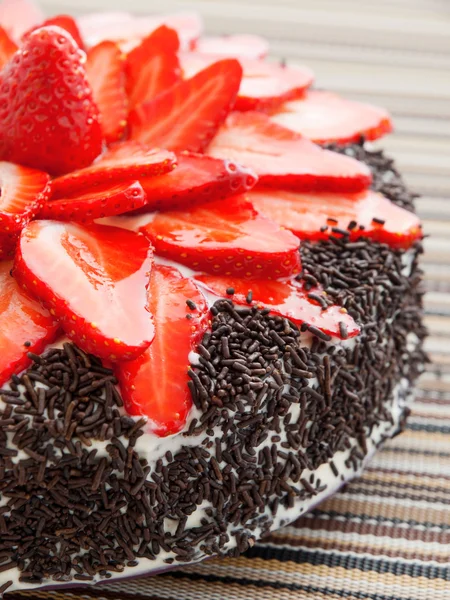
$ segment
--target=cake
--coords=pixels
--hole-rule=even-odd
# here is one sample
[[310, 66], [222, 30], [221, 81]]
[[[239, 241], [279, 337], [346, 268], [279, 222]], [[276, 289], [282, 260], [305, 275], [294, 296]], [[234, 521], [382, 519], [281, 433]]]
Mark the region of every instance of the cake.
[[412, 195], [390, 158], [370, 144], [393, 128], [387, 111], [311, 88], [314, 74], [308, 69], [267, 61], [267, 42], [256, 36], [201, 37], [200, 19], [189, 15], [135, 18], [125, 13], [84, 16], [76, 20], [64, 14], [46, 21], [34, 10], [26, 23], [9, 2], [0, 13], [0, 259], [0, 594], [18, 589], [86, 585], [117, 578], [151, 574], [213, 556], [237, 556], [263, 537], [300, 516], [359, 474], [382, 443], [402, 431], [424, 362], [420, 258], [422, 234]]

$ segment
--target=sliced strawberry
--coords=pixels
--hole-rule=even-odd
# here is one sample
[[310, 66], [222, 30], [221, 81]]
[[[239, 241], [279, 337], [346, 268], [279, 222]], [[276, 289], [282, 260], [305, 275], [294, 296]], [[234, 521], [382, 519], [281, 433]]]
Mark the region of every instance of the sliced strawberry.
[[49, 174], [40, 171], [8, 162], [0, 161], [0, 233], [4, 234], [17, 233], [38, 213], [41, 207], [50, 195]]
[[[322, 295], [326, 304], [326, 297], [321, 290], [317, 288], [309, 291], [305, 290], [303, 286], [295, 280], [284, 282], [262, 279], [254, 280], [250, 282], [239, 278], [200, 274], [194, 278], [210, 292], [222, 298], [229, 298], [236, 304], [257, 306], [261, 308], [269, 308], [272, 313], [286, 317], [296, 324], [306, 323], [315, 326], [325, 333], [333, 336], [342, 337], [342, 332], [346, 330], [346, 337], [354, 337], [360, 332], [360, 328], [346, 310], [336, 305], [332, 305], [324, 310], [318, 300], [308, 297], [312, 291], [314, 296]], [[227, 294], [230, 289], [234, 290], [233, 294]], [[341, 322], [345, 327], [340, 326]]]
[[152, 100], [181, 80], [181, 71], [177, 54], [179, 47], [178, 35], [174, 30], [162, 25], [142, 41], [142, 43], [129, 53], [126, 61], [127, 89], [130, 110], [143, 103]]
[[38, 3], [31, 0], [2, 0], [0, 3], [0, 23], [14, 42], [19, 43], [22, 36], [25, 32], [38, 25], [44, 20], [45, 16]]
[[256, 212], [251, 204], [242, 196], [230, 198], [227, 202], [216, 201], [185, 211], [158, 213], [152, 222], [142, 228], [143, 233], [149, 237], [154, 245], [158, 254], [186, 265], [196, 270], [214, 273], [230, 274], [246, 278], [265, 277], [270, 279], [292, 275], [300, 270], [299, 246], [298, 239], [289, 232], [281, 229], [272, 222]]
[[20, 284], [42, 302], [59, 321], [66, 334], [85, 351], [110, 360], [126, 360], [138, 357], [150, 344], [155, 334], [148, 309], [146, 294], [152, 262], [152, 252], [145, 237], [123, 229], [98, 225], [83, 226], [52, 221], [33, 221], [23, 230], [19, 243], [14, 266], [14, 276]]
[[107, 144], [116, 141], [122, 136], [127, 123], [128, 101], [125, 86], [125, 57], [115, 42], [105, 41], [92, 48], [88, 53], [86, 67], [87, 76], [92, 89], [94, 99], [100, 111], [102, 131]]
[[140, 15], [136, 17], [127, 12], [118, 11], [114, 12], [91, 13], [79, 17], [77, 21], [83, 36], [89, 45], [94, 45], [105, 40], [117, 41], [124, 51], [129, 51], [140, 44], [143, 39], [157, 28], [164, 24], [176, 31], [180, 39], [182, 50], [188, 50], [193, 48], [202, 31], [203, 25], [200, 17], [197, 13], [184, 12], [165, 15]]
[[197, 41], [200, 37], [203, 30], [203, 22], [200, 15], [194, 12], [187, 12], [185, 11], [162, 16], [162, 22], [171, 28], [177, 31], [180, 40], [181, 50], [190, 50], [195, 47]]
[[18, 241], [20, 236], [20, 232], [14, 233], [0, 233], [0, 261], [6, 260], [14, 257], [15, 252]]
[[[133, 361], [128, 361], [117, 365], [116, 372], [127, 412], [134, 416], [148, 416], [151, 431], [157, 435], [162, 436], [177, 433], [185, 425], [188, 413], [192, 405], [192, 400], [188, 385], [189, 354], [194, 348], [208, 327], [208, 309], [204, 298], [192, 280], [182, 277], [178, 270], [171, 267], [156, 265], [152, 273], [148, 298], [150, 311], [154, 315], [155, 337], [151, 346], [142, 356]], [[187, 306], [186, 301], [195, 302], [196, 308], [192, 309]]]
[[298, 194], [285, 191], [268, 190], [257, 192], [250, 192], [248, 197], [256, 209], [283, 227], [290, 230], [300, 238], [316, 241], [328, 239], [330, 235], [342, 235], [335, 229], [344, 230], [348, 229], [350, 240], [355, 240], [361, 237], [368, 237], [379, 242], [386, 243], [394, 247], [407, 248], [415, 241], [422, 237], [420, 221], [416, 215], [396, 205], [380, 194], [370, 191], [359, 194]]
[[92, 166], [73, 172], [52, 181], [52, 199], [72, 197], [82, 191], [90, 190], [96, 186], [104, 187], [120, 182], [129, 182], [141, 177], [146, 177], [164, 174], [171, 171], [176, 166], [176, 158], [174, 154], [165, 150], [149, 148], [134, 143], [124, 142], [115, 145]]
[[39, 28], [27, 35], [21, 47], [0, 73], [0, 158], [46, 171], [54, 175], [65, 173], [89, 165], [100, 154], [103, 144], [98, 108], [94, 102], [84, 67], [85, 55], [78, 47], [72, 37], [60, 27], [50, 26]]
[[208, 154], [218, 158], [229, 158], [254, 169], [258, 176], [260, 185], [303, 191], [358, 192], [368, 187], [371, 181], [370, 170], [364, 164], [349, 157], [323, 149], [297, 134], [272, 122], [266, 115], [254, 112], [242, 113], [235, 112], [230, 115], [208, 148]]
[[84, 43], [77, 25], [76, 21], [70, 15], [66, 15], [62, 14], [48, 19], [43, 22], [38, 24], [33, 27], [27, 32], [23, 35], [25, 36], [33, 31], [38, 28], [46, 26], [56, 26], [60, 27], [69, 33], [75, 41], [80, 49], [84, 49]]
[[224, 199], [230, 196], [250, 190], [257, 183], [257, 177], [252, 170], [241, 166], [229, 160], [221, 160], [198, 154], [182, 152], [177, 155], [177, 167], [169, 173], [158, 177], [142, 178], [140, 181], [147, 197], [145, 206], [134, 212], [139, 214], [156, 210], [162, 210], [185, 209], [211, 200]]
[[196, 152], [204, 150], [226, 117], [235, 100], [242, 76], [242, 70], [236, 59], [218, 61], [188, 80], [180, 82], [167, 91], [161, 94], [154, 100], [141, 105], [131, 112], [129, 122], [131, 139], [177, 151], [185, 150]]
[[[113, 41], [118, 42], [124, 39], [128, 35], [131, 37], [135, 37], [136, 19], [131, 13], [123, 11], [103, 11], [101, 12], [91, 12], [77, 17], [77, 24], [82, 36], [88, 47], [94, 46], [103, 41]], [[151, 29], [146, 33], [150, 33]]]
[[0, 388], [14, 374], [22, 371], [31, 362], [27, 356], [28, 352], [41, 353], [49, 343], [56, 339], [58, 328], [54, 318], [36, 301], [32, 299], [21, 289], [10, 273], [13, 266], [12, 262], [2, 262], [0, 266]]
[[342, 144], [349, 143], [359, 140], [362, 135], [368, 140], [374, 140], [392, 131], [392, 123], [389, 113], [384, 109], [368, 104], [352, 101], [335, 94], [324, 91], [311, 90], [301, 99], [284, 104], [272, 118], [273, 121], [318, 143], [337, 142]]
[[95, 219], [118, 215], [144, 207], [146, 203], [146, 195], [139, 181], [120, 183], [109, 187], [97, 189], [72, 197], [46, 202], [39, 213], [39, 218], [82, 222], [89, 222]]
[[209, 36], [201, 37], [197, 42], [194, 49], [202, 54], [236, 58], [251, 59], [255, 60], [264, 58], [269, 53], [269, 44], [267, 40], [257, 35], [243, 34], [239, 35]]
[[[301, 97], [306, 89], [312, 84], [314, 77], [313, 72], [305, 67], [283, 66], [277, 63], [272, 63], [259, 60], [252, 60], [238, 57], [243, 70], [243, 76], [235, 106], [235, 110], [244, 111], [254, 110], [267, 112], [272, 111], [289, 100]], [[181, 64], [185, 77], [191, 77], [201, 69], [205, 68], [218, 59], [216, 55], [204, 55], [197, 52], [180, 54]]]
[[16, 51], [18, 47], [10, 38], [5, 30], [0, 25], [0, 70], [5, 65]]

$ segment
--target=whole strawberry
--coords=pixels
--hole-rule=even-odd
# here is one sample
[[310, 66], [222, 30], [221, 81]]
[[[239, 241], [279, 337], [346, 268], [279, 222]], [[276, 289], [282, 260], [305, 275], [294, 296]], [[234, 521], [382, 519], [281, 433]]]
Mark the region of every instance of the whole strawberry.
[[27, 35], [22, 46], [13, 56], [0, 73], [0, 160], [7, 160], [43, 170], [55, 175], [64, 173], [87, 166], [98, 156], [102, 148], [102, 138], [98, 108], [94, 102], [84, 67], [85, 55], [66, 31], [56, 25], [38, 29]]

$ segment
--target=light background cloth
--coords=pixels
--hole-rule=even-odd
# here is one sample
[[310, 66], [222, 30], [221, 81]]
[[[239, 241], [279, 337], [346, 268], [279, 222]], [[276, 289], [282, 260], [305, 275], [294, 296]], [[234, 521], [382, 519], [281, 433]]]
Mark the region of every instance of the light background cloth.
[[[48, 600], [99, 598], [127, 600], [329, 600], [448, 600], [450, 596], [450, 1], [444, 0], [208, 0], [149, 2], [142, 0], [75, 0], [42, 2], [49, 14], [99, 9], [156, 12], [179, 10], [200, 10], [210, 33], [241, 32], [257, 33], [269, 37], [273, 55], [308, 64], [315, 70], [318, 84], [357, 99], [382, 104], [393, 112], [397, 133], [379, 143], [395, 158], [411, 186], [422, 195], [417, 204], [428, 235], [424, 263], [428, 293], [426, 304], [426, 319], [431, 335], [426, 344], [433, 361], [421, 381], [417, 399], [405, 433], [388, 443], [372, 462], [363, 477], [294, 525], [284, 529], [240, 559], [214, 560], [161, 576], [66, 593], [39, 593], [32, 596]], [[15, 598], [25, 598], [25, 594], [15, 594]]]

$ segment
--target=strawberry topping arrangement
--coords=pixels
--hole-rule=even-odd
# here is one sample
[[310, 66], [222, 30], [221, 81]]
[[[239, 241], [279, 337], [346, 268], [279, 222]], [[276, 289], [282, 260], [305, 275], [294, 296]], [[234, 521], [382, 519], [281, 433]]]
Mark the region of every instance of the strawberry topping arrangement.
[[88, 15], [77, 19], [65, 14], [46, 19], [33, 9], [18, 27], [12, 2], [0, 7], [0, 385], [28, 366], [27, 352], [41, 352], [63, 332], [82, 350], [112, 364], [128, 414], [147, 417], [149, 431], [158, 436], [174, 435], [185, 427], [193, 403], [188, 385], [190, 357], [212, 322], [206, 297], [226, 298], [239, 306], [262, 308], [328, 340], [357, 337], [361, 328], [344, 307], [334, 303], [319, 285], [306, 289], [298, 277], [302, 272], [300, 240], [368, 239], [406, 250], [423, 236], [418, 218], [369, 188], [372, 180], [369, 168], [360, 161], [317, 145], [326, 142], [348, 143], [362, 137], [372, 140], [392, 130], [390, 116], [382, 109], [346, 100], [328, 92], [309, 89], [315, 76], [306, 66], [282, 65], [267, 58], [268, 43], [257, 36], [202, 37], [199, 17], [189, 14], [135, 17], [125, 12]]

